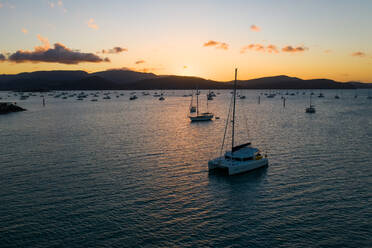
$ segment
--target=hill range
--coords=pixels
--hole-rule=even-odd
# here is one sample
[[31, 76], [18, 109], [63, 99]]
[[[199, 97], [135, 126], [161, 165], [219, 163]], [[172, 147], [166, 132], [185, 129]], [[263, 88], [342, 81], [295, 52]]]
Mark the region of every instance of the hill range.
[[[0, 76], [0, 90], [25, 91], [71, 90], [136, 90], [171, 89], [175, 90], [200, 88], [198, 89], [230, 89], [233, 85], [233, 81], [223, 82], [209, 80], [197, 77], [193, 77], [169, 75], [158, 75], [151, 73], [145, 73], [128, 70], [115, 69], [92, 73], [88, 73], [84, 71], [40, 71], [10, 75], [4, 74]], [[277, 76], [238, 81], [238, 88], [245, 89], [344, 89], [367, 88], [372, 88], [372, 84], [357, 82], [339, 82], [328, 79], [318, 79], [304, 80], [299, 78], [284, 76]]]

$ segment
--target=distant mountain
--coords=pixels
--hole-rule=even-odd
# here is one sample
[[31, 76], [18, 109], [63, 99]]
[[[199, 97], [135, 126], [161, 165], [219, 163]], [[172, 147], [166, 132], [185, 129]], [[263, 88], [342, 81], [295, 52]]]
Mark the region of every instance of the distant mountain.
[[73, 81], [62, 82], [54, 89], [59, 90], [114, 90], [119, 88], [119, 85], [103, 78], [98, 76], [89, 76], [87, 77], [79, 80]]
[[319, 79], [303, 80], [295, 77], [281, 76], [271, 77], [267, 77], [256, 79], [241, 81], [239, 83], [239, 88], [258, 89], [328, 89], [351, 88], [355, 88], [355, 86], [347, 83], [342, 83], [327, 79]]
[[[200, 89], [227, 89], [232, 88], [234, 82], [220, 82], [196, 77], [174, 76], [160, 76], [150, 73], [145, 73], [126, 70], [108, 70], [89, 74], [84, 71], [40, 71], [28, 73], [22, 73], [14, 75], [0, 75], [0, 90], [19, 90], [23, 91], [48, 90], [139, 90], [162, 89], [194, 89], [198, 87]], [[320, 79], [304, 80], [294, 77], [282, 76], [267, 77], [255, 79], [239, 81], [238, 88], [255, 89], [337, 89], [372, 88], [372, 84], [368, 84], [357, 82], [342, 83], [327, 79]]]
[[152, 73], [145, 73], [132, 71], [128, 70], [114, 69], [113, 70], [109, 70], [93, 73], [89, 75], [94, 76], [98, 76], [105, 79], [118, 84], [126, 84], [135, 82], [140, 80], [157, 78], [158, 76]]
[[66, 81], [83, 79], [89, 75], [87, 72], [83, 71], [35, 71], [37, 72], [23, 73], [12, 75], [0, 75], [0, 83], [3, 82], [7, 82], [15, 80], [32, 80], [53, 81]]
[[166, 76], [150, 79], [146, 79], [138, 81], [137, 82], [125, 85], [124, 89], [133, 90], [140, 90], [161, 89], [197, 89], [195, 88], [204, 89], [227, 89], [232, 87], [232, 84], [230, 83], [219, 82], [196, 77], [174, 76]]

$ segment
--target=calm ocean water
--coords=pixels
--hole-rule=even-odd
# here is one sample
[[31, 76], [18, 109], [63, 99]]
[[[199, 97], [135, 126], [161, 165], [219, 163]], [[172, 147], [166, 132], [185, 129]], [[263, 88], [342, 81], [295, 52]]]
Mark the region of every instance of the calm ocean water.
[[[247, 174], [230, 177], [208, 173], [207, 160], [219, 155], [230, 97], [229, 91], [222, 91], [207, 107], [221, 119], [206, 123], [190, 123], [186, 115], [191, 98], [181, 97], [187, 91], [166, 91], [166, 101], [138, 94], [139, 100], [129, 101], [129, 91], [117, 99], [113, 93], [111, 100], [103, 100], [101, 95], [98, 102], [90, 102], [91, 96], [81, 102], [72, 97], [65, 100], [46, 95], [46, 106], [42, 107], [42, 98], [35, 96], [23, 101], [12, 94], [9, 99], [16, 100], [29, 111], [0, 116], [0, 247], [372, 247], [372, 100], [367, 99], [367, 91], [357, 90], [358, 98], [354, 98], [355, 91], [339, 91], [323, 90], [325, 98], [313, 97], [317, 114], [306, 114], [304, 110], [309, 101], [309, 93], [289, 96], [284, 109], [279, 95], [272, 99], [261, 96], [261, 104], [256, 104], [260, 91], [244, 91], [248, 99], [238, 101], [238, 144], [249, 140], [269, 155], [270, 167]], [[201, 100], [202, 109], [206, 110], [205, 91]], [[0, 91], [0, 95], [6, 102], [8, 93]], [[334, 94], [339, 94], [342, 99], [335, 99]]]

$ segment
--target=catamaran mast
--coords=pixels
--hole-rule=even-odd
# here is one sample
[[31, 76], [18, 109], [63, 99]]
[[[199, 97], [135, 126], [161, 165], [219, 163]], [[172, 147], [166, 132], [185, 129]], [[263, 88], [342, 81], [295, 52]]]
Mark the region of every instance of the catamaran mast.
[[197, 107], [196, 105], [197, 111], [197, 117], [199, 115], [199, 111], [198, 102], [198, 95], [199, 91], [197, 86], [196, 94], [197, 100]]
[[235, 79], [234, 83], [233, 100], [233, 110], [232, 127], [232, 147], [231, 154], [233, 153], [234, 143], [234, 136], [235, 120], [235, 113], [236, 97], [236, 91], [237, 75], [237, 68], [235, 68]]

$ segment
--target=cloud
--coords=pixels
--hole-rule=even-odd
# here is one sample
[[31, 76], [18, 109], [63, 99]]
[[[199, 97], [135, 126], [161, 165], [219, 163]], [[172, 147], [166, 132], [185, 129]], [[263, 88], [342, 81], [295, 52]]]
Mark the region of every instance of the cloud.
[[5, 56], [3, 54], [0, 54], [0, 62], [6, 61], [4, 60], [6, 59]]
[[117, 54], [119, 53], [128, 51], [128, 49], [127, 48], [119, 47], [114, 47], [114, 48], [106, 50], [103, 49], [101, 52], [101, 53], [106, 54]]
[[219, 49], [228, 50], [228, 46], [230, 46], [226, 43], [223, 42], [219, 44], [219, 46], [218, 44], [216, 48]]
[[66, 10], [63, 5], [63, 1], [61, 0], [59, 0], [55, 2], [53, 1], [47, 1], [47, 5], [48, 4], [50, 8], [58, 7], [58, 8], [62, 9], [63, 12], [67, 12], [67, 8]]
[[265, 51], [265, 46], [261, 44], [256, 44], [252, 43], [254, 44], [250, 44], [242, 48], [240, 52], [241, 53], [243, 54], [244, 53], [248, 50], [251, 50], [263, 52]]
[[22, 32], [25, 34], [28, 34], [28, 30], [24, 28], [22, 28], [21, 31]]
[[[280, 50], [276, 45], [270, 44], [266, 46], [261, 44], [251, 43], [253, 44], [250, 44], [241, 48], [240, 53], [243, 54], [247, 52], [248, 50], [260, 52], [277, 53], [281, 52], [280, 51]], [[285, 47], [281, 49], [284, 52], [302, 52], [306, 50], [308, 50], [308, 48], [300, 46], [296, 47], [289, 46], [285, 46]]]
[[90, 62], [94, 63], [105, 62], [110, 62], [109, 58], [102, 58], [92, 53], [84, 53], [67, 48], [66, 46], [60, 43], [55, 43], [53, 48], [50, 48], [50, 45], [48, 39], [38, 35], [38, 39], [44, 44], [34, 48], [34, 51], [27, 51], [19, 50], [9, 56], [8, 61], [19, 63], [30, 62], [36, 63], [41, 62], [55, 63], [68, 64], [78, 64], [84, 62]]
[[209, 41], [203, 44], [203, 47], [208, 47], [212, 46], [216, 48], [217, 49], [228, 50], [229, 45], [228, 44], [224, 42], [220, 42], [212, 40]]
[[8, 2], [1, 3], [0, 1], [0, 9], [4, 7], [5, 8], [15, 9], [16, 7], [16, 6], [11, 4]]
[[257, 32], [261, 31], [261, 28], [255, 25], [251, 25], [250, 27], [251, 31]]
[[279, 53], [279, 52], [278, 48], [274, 45], [271, 44], [266, 47], [267, 51], [267, 52], [272, 53]]
[[143, 60], [139, 60], [134, 63], [136, 64], [141, 64], [146, 62]]
[[303, 52], [307, 50], [308, 50], [308, 48], [301, 46], [293, 47], [289, 45], [282, 48], [283, 53], [284, 52], [296, 53], [297, 52]]
[[203, 44], [204, 47], [213, 46], [215, 46], [219, 44], [219, 42], [211, 40]]
[[92, 28], [93, 29], [98, 30], [99, 28], [100, 27], [96, 24], [94, 19], [92, 18], [90, 18], [87, 23], [88, 27]]
[[351, 55], [355, 57], [365, 57], [366, 55], [364, 52], [358, 51], [351, 54]]

